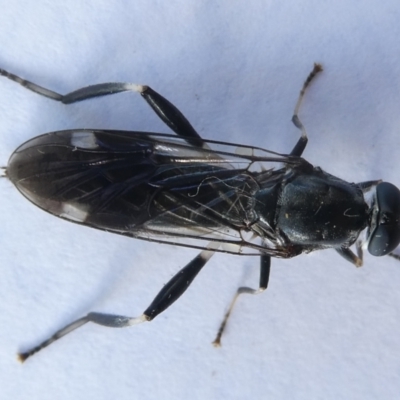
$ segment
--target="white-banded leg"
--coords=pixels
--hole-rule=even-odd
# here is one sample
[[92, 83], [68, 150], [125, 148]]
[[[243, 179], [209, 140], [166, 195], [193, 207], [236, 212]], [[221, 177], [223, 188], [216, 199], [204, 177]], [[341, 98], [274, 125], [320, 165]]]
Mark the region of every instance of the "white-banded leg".
[[298, 116], [301, 104], [307, 88], [316, 75], [323, 70], [322, 65], [315, 63], [313, 69], [305, 81], [302, 88], [294, 110], [294, 113], [292, 117], [292, 121], [297, 128], [301, 130], [301, 136], [296, 144], [292, 150], [290, 154], [296, 156], [301, 156], [308, 142], [307, 134], [304, 126], [300, 120]]
[[262, 255], [260, 258], [260, 271], [259, 288], [255, 289], [247, 287], [239, 287], [231, 302], [218, 331], [217, 335], [214, 341], [212, 342], [214, 346], [218, 347], [221, 346], [221, 338], [226, 326], [234, 306], [237, 300], [240, 295], [245, 293], [254, 295], [262, 293], [263, 291], [267, 289], [269, 280], [270, 273], [271, 257], [267, 255]]
[[[269, 279], [271, 260], [270, 256], [266, 255], [262, 255], [260, 261], [260, 282], [258, 290], [246, 287], [240, 287], [237, 291], [225, 315], [213, 344], [216, 346], [221, 346], [221, 338], [236, 301], [240, 295], [244, 293], [251, 294], [258, 294], [263, 292], [267, 288]], [[301, 156], [307, 144], [308, 140], [306, 131], [298, 116], [301, 104], [307, 88], [316, 75], [323, 70], [320, 64], [315, 63], [313, 69], [305, 81], [301, 90], [294, 110], [294, 114], [292, 120], [294, 124], [301, 132], [301, 136], [296, 144], [290, 153], [293, 156]], [[337, 251], [344, 256], [349, 256], [349, 253], [341, 249]]]
[[182, 269], [165, 285], [142, 315], [138, 317], [132, 317], [117, 315], [94, 312], [90, 312], [85, 316], [67, 325], [53, 334], [52, 336], [33, 348], [24, 352], [19, 353], [18, 357], [21, 362], [25, 361], [29, 357], [48, 346], [69, 333], [89, 322], [108, 327], [117, 328], [129, 327], [144, 322], [150, 321], [164, 311], [178, 299], [188, 288], [196, 276], [212, 256], [218, 247], [218, 243], [210, 243], [207, 250], [202, 251]]
[[58, 93], [21, 78], [18, 76], [0, 68], [0, 74], [30, 90], [38, 94], [53, 100], [58, 101], [64, 104], [70, 104], [98, 97], [129, 91], [140, 93], [162, 121], [167, 125], [179, 136], [184, 139], [190, 144], [197, 147], [201, 147], [205, 144], [203, 140], [179, 109], [166, 99], [148, 86], [129, 83], [116, 82], [97, 84], [85, 87], [64, 95]]

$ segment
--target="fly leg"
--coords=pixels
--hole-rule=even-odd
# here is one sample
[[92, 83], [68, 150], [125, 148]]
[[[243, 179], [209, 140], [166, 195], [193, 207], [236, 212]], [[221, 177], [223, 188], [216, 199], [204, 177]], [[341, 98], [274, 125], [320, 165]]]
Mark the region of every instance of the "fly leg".
[[241, 294], [245, 293], [254, 295], [259, 294], [266, 290], [268, 286], [270, 271], [271, 257], [267, 255], [262, 255], [260, 258], [260, 272], [259, 287], [258, 289], [254, 289], [247, 287], [239, 287], [235, 295], [232, 300], [227, 312], [226, 313], [218, 331], [217, 335], [214, 341], [212, 342], [214, 346], [219, 347], [221, 346], [221, 338], [236, 301]]
[[153, 301], [140, 317], [131, 317], [109, 314], [94, 312], [90, 312], [85, 316], [67, 325], [53, 334], [51, 337], [29, 350], [18, 354], [18, 358], [22, 362], [34, 354], [48, 346], [57, 340], [85, 324], [91, 322], [108, 327], [117, 328], [127, 327], [151, 320], [164, 311], [178, 299], [188, 288], [194, 279], [211, 257], [218, 246], [210, 244], [208, 250], [203, 250], [171, 279], [156, 296]]
[[304, 126], [300, 120], [298, 115], [301, 104], [307, 88], [316, 75], [323, 70], [320, 64], [315, 63], [313, 69], [309, 75], [304, 83], [302, 88], [294, 110], [294, 114], [292, 118], [292, 121], [297, 128], [301, 131], [301, 136], [289, 155], [297, 156], [301, 156], [307, 144], [308, 140], [307, 134]]
[[361, 246], [359, 242], [356, 243], [357, 255], [351, 250], [348, 248], [341, 248], [335, 250], [344, 258], [351, 263], [357, 267], [361, 267], [363, 264], [363, 255]]
[[[234, 306], [239, 295], [243, 293], [254, 294], [258, 294], [263, 292], [267, 288], [269, 279], [271, 259], [269, 255], [262, 255], [260, 261], [260, 280], [259, 289], [254, 289], [246, 287], [240, 287], [237, 291], [226, 313], [213, 344], [216, 346], [221, 346], [221, 337], [225, 328]], [[302, 88], [294, 110], [294, 114], [292, 120], [294, 124], [301, 132], [301, 136], [289, 155], [296, 156], [301, 156], [307, 144], [308, 140], [307, 134], [305, 128], [300, 120], [298, 115], [303, 98], [307, 88], [316, 75], [323, 70], [320, 64], [315, 63], [313, 69], [304, 83]], [[344, 255], [344, 251], [340, 254]], [[348, 252], [345, 253], [348, 257]]]
[[132, 91], [140, 93], [161, 120], [179, 136], [191, 145], [202, 148], [205, 144], [203, 140], [179, 109], [166, 99], [148, 86], [121, 82], [114, 82], [98, 84], [85, 87], [64, 95], [58, 93], [21, 78], [0, 68], [0, 74], [30, 90], [38, 94], [53, 100], [61, 102], [64, 104], [70, 104], [89, 99], [128, 91]]

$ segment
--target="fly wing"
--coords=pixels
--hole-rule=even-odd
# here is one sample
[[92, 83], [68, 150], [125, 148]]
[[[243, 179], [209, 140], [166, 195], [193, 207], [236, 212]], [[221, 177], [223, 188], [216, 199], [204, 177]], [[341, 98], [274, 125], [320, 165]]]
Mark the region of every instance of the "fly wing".
[[193, 247], [202, 248], [212, 239], [226, 245], [221, 251], [240, 253], [246, 248], [257, 254], [263, 248], [245, 239], [244, 234], [254, 218], [254, 194], [259, 187], [259, 180], [268, 180], [270, 174], [276, 180], [276, 170], [273, 174], [270, 164], [267, 171], [260, 169], [260, 163], [292, 162], [292, 158], [261, 149], [218, 142], [208, 141], [209, 146], [217, 146], [218, 150], [193, 147], [177, 136], [136, 132], [93, 130], [69, 130], [49, 133], [32, 139], [20, 146], [11, 156], [7, 169], [7, 175], [25, 197], [39, 207], [59, 217], [99, 229], [138, 238]]

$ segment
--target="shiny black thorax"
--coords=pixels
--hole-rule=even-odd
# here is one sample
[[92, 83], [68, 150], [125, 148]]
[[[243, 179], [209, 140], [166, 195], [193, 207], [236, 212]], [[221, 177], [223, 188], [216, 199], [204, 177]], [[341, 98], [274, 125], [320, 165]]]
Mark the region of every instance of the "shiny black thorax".
[[306, 168], [301, 167], [293, 169], [287, 172], [285, 178], [271, 186], [260, 189], [256, 196], [257, 201], [255, 209], [262, 225], [269, 225], [277, 236], [281, 238], [283, 245], [294, 245], [298, 252], [309, 251], [319, 248], [332, 248], [348, 247], [353, 244], [362, 230], [368, 225], [368, 206], [364, 199], [363, 193], [359, 186], [342, 180], [308, 164]]

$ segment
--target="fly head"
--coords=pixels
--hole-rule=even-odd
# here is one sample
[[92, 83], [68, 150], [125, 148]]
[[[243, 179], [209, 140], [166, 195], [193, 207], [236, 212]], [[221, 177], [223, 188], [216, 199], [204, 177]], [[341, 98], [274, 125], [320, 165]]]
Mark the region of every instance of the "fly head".
[[375, 200], [372, 207], [372, 218], [370, 226], [370, 230], [368, 248], [369, 253], [375, 256], [382, 256], [390, 253], [400, 244], [400, 192], [398, 188], [392, 184], [387, 182], [382, 182], [377, 185], [376, 190]]

